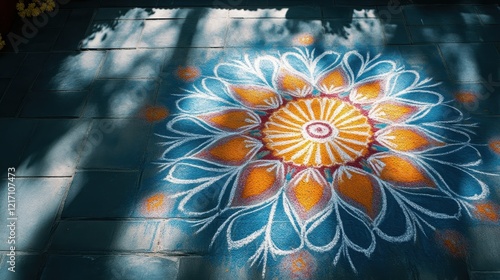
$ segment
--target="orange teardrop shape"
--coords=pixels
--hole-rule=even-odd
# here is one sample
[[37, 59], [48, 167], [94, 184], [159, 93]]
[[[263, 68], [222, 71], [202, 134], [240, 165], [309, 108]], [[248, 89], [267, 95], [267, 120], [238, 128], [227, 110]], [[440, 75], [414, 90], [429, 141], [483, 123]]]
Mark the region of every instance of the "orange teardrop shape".
[[394, 155], [385, 155], [370, 159], [370, 163], [382, 180], [391, 182], [403, 187], [435, 187], [435, 185], [425, 172], [419, 168], [413, 163], [408, 158]]
[[233, 109], [235, 110], [227, 110], [220, 112], [210, 113], [199, 116], [201, 118], [211, 125], [220, 129], [234, 131], [242, 130], [250, 126], [254, 126], [259, 123], [259, 119], [254, 116], [249, 112], [244, 110]]
[[389, 147], [395, 150], [407, 152], [412, 151], [418, 151], [430, 148], [436, 146], [441, 146], [445, 143], [432, 139], [428, 138], [428, 136], [418, 130], [410, 128], [400, 127], [394, 127], [379, 135], [377, 138], [380, 142]]
[[345, 72], [341, 67], [338, 67], [326, 74], [320, 79], [318, 84], [320, 89], [324, 91], [324, 92], [328, 94], [330, 93], [334, 93], [342, 91], [348, 84], [348, 80], [347, 76]]
[[359, 208], [369, 216], [373, 221], [380, 211], [379, 207], [381, 198], [381, 194], [377, 182], [368, 175], [352, 169], [348, 170], [348, 171], [344, 169], [337, 172], [340, 172], [337, 178], [335, 188], [344, 200], [354, 204], [353, 206]]
[[278, 107], [281, 100], [277, 93], [270, 89], [265, 88], [260, 86], [242, 85], [232, 85], [230, 87], [236, 98], [244, 104], [245, 106], [256, 109], [269, 109]]

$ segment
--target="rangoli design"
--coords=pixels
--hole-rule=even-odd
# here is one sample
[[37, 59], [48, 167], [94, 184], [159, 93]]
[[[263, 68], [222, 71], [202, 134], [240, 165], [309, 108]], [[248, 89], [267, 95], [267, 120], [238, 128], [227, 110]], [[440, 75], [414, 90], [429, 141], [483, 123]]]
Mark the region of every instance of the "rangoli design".
[[[350, 255], [354, 251], [362, 253], [368, 257], [375, 251], [379, 239], [395, 243], [414, 240], [419, 232], [434, 230], [440, 220], [457, 220], [463, 215], [475, 217], [479, 208], [484, 207], [488, 191], [486, 184], [479, 179], [481, 156], [470, 140], [474, 124], [467, 124], [462, 113], [446, 100], [431, 80], [390, 60], [353, 51], [342, 53], [331, 51], [318, 52], [306, 46], [275, 55], [246, 56], [240, 61], [223, 62], [216, 65], [211, 76], [199, 78], [177, 98], [176, 111], [166, 122], [166, 135], [160, 135], [166, 150], [161, 161], [165, 181], [173, 188], [169, 190], [178, 201], [178, 210], [194, 218], [199, 231], [206, 230], [209, 225], [218, 224], [211, 243], [219, 238], [226, 239], [229, 250], [247, 247], [252, 251], [250, 263], [262, 265], [263, 275], [269, 257], [287, 256], [304, 250], [319, 253], [332, 252], [334, 264], [345, 257], [355, 271], [356, 267]], [[284, 244], [273, 228], [278, 225], [288, 233], [287, 239], [297, 241]], [[261, 222], [250, 222], [255, 215], [267, 217]], [[189, 81], [197, 79], [190, 74]]]

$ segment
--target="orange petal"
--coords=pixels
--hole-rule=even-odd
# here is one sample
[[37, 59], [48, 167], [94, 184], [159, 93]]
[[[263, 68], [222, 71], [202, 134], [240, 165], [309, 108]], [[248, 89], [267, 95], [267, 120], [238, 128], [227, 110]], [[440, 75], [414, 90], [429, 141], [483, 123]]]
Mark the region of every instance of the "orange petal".
[[500, 154], [500, 140], [495, 139], [490, 141], [489, 142], [489, 146], [491, 150], [498, 154]]
[[416, 107], [396, 102], [380, 102], [373, 107], [370, 111], [370, 117], [376, 120], [383, 122], [390, 122], [388, 123], [397, 122], [401, 122], [406, 120], [418, 111]]
[[470, 92], [460, 92], [455, 94], [455, 98], [458, 102], [463, 103], [471, 103], [475, 102], [477, 98], [476, 95]]
[[256, 126], [260, 123], [260, 119], [255, 115], [248, 111], [244, 110], [234, 109], [216, 112], [204, 114], [199, 116], [199, 118], [203, 119], [209, 124], [217, 128], [224, 130], [234, 131], [243, 130], [247, 128]]
[[369, 174], [361, 170], [347, 167], [348, 168], [342, 168], [337, 171], [334, 188], [340, 196], [343, 199], [364, 212], [373, 220], [376, 218], [380, 211], [381, 201], [381, 193], [377, 181]]
[[377, 140], [381, 143], [388, 147], [398, 151], [402, 151], [406, 152], [413, 151], [419, 151], [431, 148], [436, 146], [440, 146], [444, 145], [444, 143], [433, 139], [426, 135], [426, 134], [415, 128], [403, 127], [390, 127], [389, 129], [381, 131], [382, 133], [377, 136]]
[[435, 237], [438, 244], [439, 244], [450, 254], [458, 258], [462, 258], [466, 257], [468, 250], [468, 245], [466, 240], [464, 236], [458, 232], [451, 230], [447, 230], [443, 231], [438, 231], [435, 233]]
[[382, 180], [394, 183], [398, 186], [407, 187], [435, 187], [435, 185], [427, 173], [414, 163], [409, 158], [387, 153], [379, 153], [368, 160], [373, 169]]
[[303, 250], [284, 256], [281, 262], [280, 267], [280, 272], [283, 277], [282, 279], [313, 279], [318, 267], [317, 262], [313, 256], [306, 250]]
[[200, 75], [200, 71], [197, 67], [193, 66], [187, 66], [185, 67], [179, 67], [176, 72], [178, 78], [184, 81], [188, 82], [196, 80]]
[[151, 107], [147, 107], [144, 111], [144, 116], [146, 120], [150, 122], [154, 122], [162, 120], [168, 117], [169, 113], [167, 109], [163, 107], [159, 106], [149, 106]]
[[271, 109], [276, 108], [281, 104], [281, 99], [277, 93], [270, 89], [259, 86], [245, 85], [233, 85], [229, 87], [233, 93], [238, 100], [244, 105], [250, 108], [257, 109]]
[[150, 214], [154, 213], [163, 212], [165, 209], [166, 196], [164, 194], [158, 193], [147, 198], [144, 202], [143, 209], [146, 214]]
[[500, 208], [499, 206], [492, 203], [482, 203], [476, 205], [475, 213], [476, 217], [480, 219], [485, 221], [496, 222], [500, 221]]
[[306, 46], [313, 44], [315, 40], [313, 35], [312, 35], [308, 33], [298, 34], [294, 39], [294, 42], [299, 45]]
[[235, 165], [239, 165], [243, 164], [260, 148], [261, 144], [256, 140], [252, 138], [244, 136], [232, 136], [225, 138], [218, 141], [204, 151], [201, 152], [200, 157], [220, 163], [224, 164]]
[[349, 82], [348, 77], [344, 70], [340, 67], [337, 67], [331, 71], [323, 76], [318, 82], [318, 86], [323, 92], [328, 94], [341, 92], [348, 86]]
[[283, 169], [281, 164], [268, 161], [254, 161], [242, 173], [238, 182], [238, 187], [232, 205], [238, 206], [243, 205], [250, 205], [259, 203], [274, 195], [282, 185], [284, 181]]
[[322, 210], [331, 197], [331, 191], [324, 177], [315, 169], [307, 169], [298, 173], [290, 182], [287, 188], [287, 195], [298, 214], [301, 219], [305, 220], [313, 216], [321, 210]]
[[302, 97], [312, 92], [312, 88], [309, 82], [303, 78], [299, 76], [294, 74], [287, 70], [282, 68], [279, 73], [277, 78], [278, 84], [279, 89], [292, 95]]
[[384, 88], [383, 81], [379, 80], [375, 80], [361, 84], [356, 87], [351, 91], [350, 98], [354, 103], [369, 103], [373, 102], [383, 96], [384, 92]]

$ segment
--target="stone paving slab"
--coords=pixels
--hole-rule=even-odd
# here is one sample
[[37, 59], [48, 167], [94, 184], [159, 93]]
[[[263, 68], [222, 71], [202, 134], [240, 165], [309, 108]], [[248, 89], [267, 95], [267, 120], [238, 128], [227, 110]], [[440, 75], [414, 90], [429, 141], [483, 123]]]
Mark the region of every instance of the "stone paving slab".
[[75, 174], [67, 197], [62, 215], [63, 218], [128, 218], [135, 207], [137, 192], [138, 190], [139, 172], [120, 172], [98, 171], [80, 171]]
[[92, 92], [87, 101], [87, 105], [83, 114], [85, 117], [100, 118], [135, 118], [141, 117], [146, 106], [154, 104], [157, 82], [153, 80], [109, 80], [98, 80], [94, 83]]
[[[94, 9], [72, 9], [64, 26], [60, 33], [59, 37], [54, 46], [53, 50], [58, 51], [72, 51], [79, 50], [90, 23], [94, 13]], [[82, 1], [72, 1], [68, 6], [74, 3], [87, 3]]]
[[[15, 196], [17, 203], [16, 213], [17, 217], [16, 226], [16, 240], [15, 247], [20, 251], [41, 251], [45, 249], [51, 235], [52, 226], [56, 218], [59, 214], [59, 211], [68, 190], [70, 181], [68, 178], [55, 178], [51, 179], [45, 178], [19, 178], [14, 182], [17, 190]], [[0, 182], [2, 185], [1, 193], [3, 197], [7, 197], [7, 180], [3, 178]], [[4, 251], [8, 251], [11, 245], [6, 242], [2, 242], [0, 246], [0, 250]], [[9, 228], [5, 226], [0, 229], [0, 233], [4, 236], [9, 236]], [[3, 211], [1, 215], [2, 220], [7, 221], [8, 211]], [[7, 198], [0, 205], [7, 210]]]
[[409, 25], [429, 25], [442, 24], [446, 25], [451, 24], [476, 24], [480, 23], [475, 10], [474, 7], [466, 5], [442, 5], [414, 6], [411, 5], [403, 7], [403, 11]]
[[0, 116], [5, 117], [13, 117], [17, 115], [23, 100], [26, 94], [31, 89], [32, 85], [40, 71], [40, 68], [33, 68], [32, 65], [42, 65], [46, 60], [49, 54], [45, 53], [30, 53], [22, 63], [17, 73], [16, 77], [12, 79], [10, 84], [0, 101]]
[[1, 174], [2, 178], [7, 177], [7, 168], [18, 166], [20, 162], [22, 153], [26, 147], [34, 129], [38, 121], [34, 120], [6, 119], [2, 119], [0, 122], [0, 131], [2, 131], [2, 135], [8, 135], [10, 132], [12, 135], [16, 135], [20, 138], [10, 137], [2, 137], [0, 141], [0, 147], [3, 159], [1, 163]]
[[54, 232], [50, 246], [50, 250], [61, 252], [103, 252], [116, 251], [153, 252], [153, 242], [159, 222], [155, 221], [129, 221], [83, 220], [73, 220], [71, 221], [60, 221], [57, 226]]
[[475, 6], [478, 16], [483, 24], [499, 24], [500, 22], [500, 11], [498, 5], [477, 5], [479, 6]]
[[83, 144], [83, 149], [82, 156], [78, 164], [78, 168], [132, 169], [136, 170], [141, 166], [145, 149], [149, 135], [149, 125], [146, 121], [142, 120], [110, 119], [97, 119], [92, 122], [89, 130], [88, 135]]
[[132, 280], [141, 278], [154, 280], [159, 279], [176, 279], [179, 267], [179, 258], [157, 256], [125, 255], [83, 255], [79, 256], [57, 255], [51, 255], [48, 260], [46, 269], [44, 269], [41, 279], [87, 279], [128, 279]]
[[[487, 80], [489, 75], [492, 75], [492, 80], [496, 82], [499, 78], [498, 66], [500, 65], [500, 56], [494, 45], [488, 44], [464, 44], [450, 43], [448, 44], [439, 44], [439, 47], [446, 64], [450, 78], [455, 81], [471, 82]], [[470, 59], [474, 59], [476, 62], [472, 63]]]
[[29, 143], [23, 151], [22, 160], [17, 169], [18, 176], [73, 176], [82, 150], [82, 145], [89, 128], [90, 122], [85, 120], [72, 119], [55, 119], [53, 120], [40, 120], [34, 132], [29, 139]]
[[20, 68], [25, 57], [25, 54], [6, 53], [2, 53], [0, 56], [0, 77], [3, 78], [13, 78], [16, 74], [19, 68]]
[[[17, 254], [16, 258], [15, 279], [26, 280], [33, 279], [37, 279], [40, 271], [43, 267], [44, 262], [42, 256], [37, 254]], [[0, 265], [0, 276], [3, 279], [14, 279], [11, 274], [13, 273], [8, 270], [9, 266], [7, 260], [11, 258], [6, 253], [2, 253], [0, 257], [1, 264]]]
[[[185, 19], [157, 20], [151, 21], [146, 21], [139, 46], [141, 48], [192, 47], [223, 47], [226, 34], [227, 24], [227, 19], [221, 18], [199, 18], [203, 13], [195, 10], [188, 15]], [[182, 25], [182, 29], [177, 28]]]
[[81, 116], [85, 105], [85, 102], [89, 93], [88, 91], [36, 91], [30, 93], [24, 100], [20, 114], [21, 117], [30, 118], [55, 118], [59, 117], [68, 118], [77, 118]]
[[164, 50], [113, 50], [107, 52], [103, 65], [98, 75], [99, 78], [128, 78], [151, 79], [158, 78], [164, 58], [165, 52]]
[[[92, 52], [53, 53], [46, 59], [44, 70], [37, 78], [37, 79], [33, 86], [33, 90], [54, 90], [77, 91], [86, 90], [90, 88], [92, 82], [96, 75], [103, 60], [105, 53], [96, 51]], [[76, 72], [71, 70], [74, 65], [81, 65], [81, 68]]]

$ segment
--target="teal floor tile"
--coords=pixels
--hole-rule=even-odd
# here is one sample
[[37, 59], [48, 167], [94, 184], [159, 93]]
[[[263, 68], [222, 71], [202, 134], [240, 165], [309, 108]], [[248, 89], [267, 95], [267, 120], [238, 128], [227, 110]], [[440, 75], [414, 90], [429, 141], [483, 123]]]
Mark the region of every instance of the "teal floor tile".
[[202, 16], [206, 13], [202, 10], [193, 10], [183, 19], [155, 20], [145, 22], [144, 30], [139, 47], [144, 48], [186, 47], [223, 47], [227, 29], [227, 18], [206, 18]]
[[88, 90], [93, 81], [104, 57], [104, 52], [96, 51], [91, 51], [89, 52], [73, 52], [53, 53], [48, 57], [44, 66], [44, 70], [38, 77], [33, 87], [36, 90], [49, 90], [72, 91]]
[[226, 41], [226, 47], [255, 47], [272, 46], [276, 47], [291, 46], [295, 44], [294, 40], [297, 35], [307, 34], [318, 37], [319, 35], [323, 33], [323, 28], [320, 20], [310, 20], [304, 21], [296, 19], [286, 20], [288, 19], [276, 19], [274, 18], [263, 21], [258, 19], [230, 19]]
[[27, 40], [26, 44], [21, 44], [18, 49], [18, 50], [22, 52], [45, 52], [50, 51], [57, 40], [61, 30], [60, 28], [40, 28], [36, 34], [33, 38]]
[[40, 120], [33, 134], [29, 140], [29, 144], [23, 152], [18, 172], [20, 176], [72, 176], [75, 171], [76, 165], [80, 156], [82, 145], [86, 135], [89, 125], [89, 121], [76, 119], [70, 120], [58, 119], [60, 120]]
[[60, 221], [56, 229], [53, 234], [50, 250], [62, 252], [80, 252], [99, 251], [103, 252], [110, 251], [122, 251], [151, 252], [151, 250], [159, 222], [151, 220], [131, 221], [105, 221], [83, 220], [77, 220], [73, 221]]
[[401, 45], [408, 44], [411, 42], [410, 37], [404, 22], [403, 20], [395, 19], [394, 20], [384, 23], [384, 29], [386, 44], [390, 44]]
[[156, 93], [157, 82], [153, 80], [98, 80], [94, 83], [92, 91], [86, 105], [84, 117], [103, 117], [126, 118], [141, 117], [145, 107], [154, 104]]
[[[94, 12], [94, 10], [89, 8], [72, 9], [65, 24], [62, 28], [61, 32], [57, 40], [54, 45], [53, 50], [62, 51], [72, 51], [80, 49], [81, 41], [85, 39], [85, 35], [90, 22], [91, 22]], [[97, 0], [89, 0], [85, 1], [72, 1], [64, 7], [79, 3], [89, 3], [92, 1], [99, 1]]]
[[[67, 178], [16, 178], [14, 182], [15, 186], [16, 211], [17, 221], [15, 221], [16, 242], [15, 246], [18, 251], [43, 251], [49, 239], [52, 228], [69, 186], [70, 180]], [[0, 181], [2, 185], [0, 191], [3, 197], [7, 197], [7, 185], [8, 181], [5, 179]], [[0, 229], [0, 233], [5, 237], [9, 236], [9, 228], [5, 226]], [[0, 247], [1, 250], [7, 250], [10, 245], [3, 241]], [[1, 214], [2, 220], [7, 221], [8, 215], [6, 210]], [[7, 198], [0, 204], [5, 209], [7, 209]], [[17, 171], [16, 175], [21, 175]]]
[[7, 90], [0, 101], [0, 116], [7, 116], [12, 117], [17, 115], [24, 99], [32, 87], [33, 83], [42, 69], [39, 67], [34, 67], [34, 65], [43, 65], [48, 57], [48, 53], [31, 53], [26, 56], [26, 58], [21, 65], [16, 75], [12, 80]]
[[432, 45], [406, 45], [402, 46], [399, 46], [400, 53], [405, 62], [409, 64], [412, 69], [426, 73], [428, 77], [430, 77], [436, 80], [447, 80], [448, 78], [446, 71], [445, 65], [441, 56], [439, 50], [436, 46]]
[[441, 25], [437, 26], [408, 26], [414, 43], [449, 43], [472, 42], [487, 42], [496, 41], [495, 35], [490, 33], [488, 29], [480, 25], [469, 25], [465, 26], [461, 25]]
[[325, 33], [324, 43], [326, 47], [333, 48], [354, 49], [359, 48], [364, 49], [376, 46], [382, 46], [386, 44], [385, 39], [385, 27], [383, 22], [373, 18], [357, 18], [355, 19], [340, 19], [324, 20], [323, 24], [325, 28]]
[[411, 25], [423, 25], [446, 24], [476, 24], [480, 23], [475, 10], [474, 7], [467, 5], [427, 5], [423, 6], [417, 5], [411, 5], [403, 7], [404, 14], [408, 24]]
[[80, 256], [50, 255], [42, 275], [41, 279], [45, 280], [58, 279], [65, 279], [80, 280], [93, 279], [97, 280], [116, 279], [130, 280], [139, 279], [149, 279], [153, 280], [166, 279], [176, 279], [179, 264], [177, 258], [173, 257], [157, 256], [107, 255], [86, 255]]
[[20, 162], [21, 156], [28, 143], [29, 140], [37, 123], [37, 120], [8, 119], [0, 119], [0, 130], [4, 137], [0, 138], [0, 152], [2, 155], [2, 160], [0, 166], [1, 177], [7, 177], [7, 168], [13, 167], [17, 168]]
[[40, 272], [41, 272], [43, 265], [43, 256], [36, 254], [17, 254], [15, 258], [15, 263], [14, 272], [7, 270], [11, 267], [7, 260], [11, 261], [10, 260], [9, 252], [2, 253], [0, 257], [1, 264], [0, 265], [0, 275], [1, 279], [10, 280], [24, 280], [37, 279]]
[[79, 171], [74, 175], [62, 215], [63, 218], [71, 217], [100, 218], [124, 218], [129, 217], [135, 206], [134, 204], [138, 189], [139, 172], [133, 172], [90, 171]]
[[143, 0], [139, 3], [136, 2], [138, 1], [132, 0], [101, 0], [101, 6], [104, 7], [126, 6], [137, 7], [135, 6], [146, 7], [155, 7], [158, 0]]
[[140, 168], [145, 151], [149, 130], [149, 125], [146, 121], [140, 120], [123, 120], [103, 119], [93, 121], [86, 140], [83, 146], [83, 150], [82, 157], [79, 164], [79, 168], [104, 168], [127, 169], [135, 169]]
[[66, 91], [43, 91], [41, 92], [33, 92], [28, 95], [25, 100], [21, 112], [21, 117], [77, 117], [81, 116], [85, 103], [87, 97], [89, 93], [88, 91], [78, 91], [74, 92]]
[[0, 78], [13, 78], [16, 74], [18, 70], [21, 66], [26, 54], [22, 53], [9, 53], [5, 52], [0, 54]]
[[483, 24], [500, 24], [500, 7], [497, 3], [497, 5], [478, 5], [475, 7], [477, 11], [478, 16]]
[[3, 95], [7, 88], [10, 83], [10, 79], [0, 79], [0, 101], [3, 96]]
[[500, 278], [500, 272], [489, 272], [473, 271], [471, 274], [471, 280], [495, 280]]
[[281, 7], [277, 6], [279, 7], [266, 9], [258, 8], [238, 9], [230, 10], [228, 15], [232, 18], [277, 18], [300, 19], [321, 19], [322, 15], [321, 7], [315, 6], [285, 6]]
[[93, 22], [81, 45], [81, 49], [110, 49], [131, 48], [135, 48], [139, 41], [144, 25], [144, 21], [140, 20], [104, 20]]
[[165, 52], [164, 50], [114, 50], [108, 52], [98, 77], [101, 78], [146, 78], [153, 79], [158, 77], [160, 72]]
[[470, 241], [469, 263], [472, 271], [497, 271], [500, 266], [500, 259], [497, 257], [500, 256], [500, 242], [497, 237], [500, 233], [500, 229], [498, 226], [488, 225], [478, 225], [470, 228], [468, 232], [468, 237]]
[[456, 81], [467, 81], [471, 82], [478, 81], [487, 81], [491, 75], [491, 81], [500, 81], [500, 73], [499, 69], [500, 61], [500, 55], [497, 51], [494, 45], [488, 44], [440, 44], [439, 46], [451, 78]]
[[323, 19], [355, 18], [371, 18], [378, 17], [376, 13], [377, 9], [373, 7], [347, 7], [331, 6], [329, 7], [322, 7], [322, 15]]

